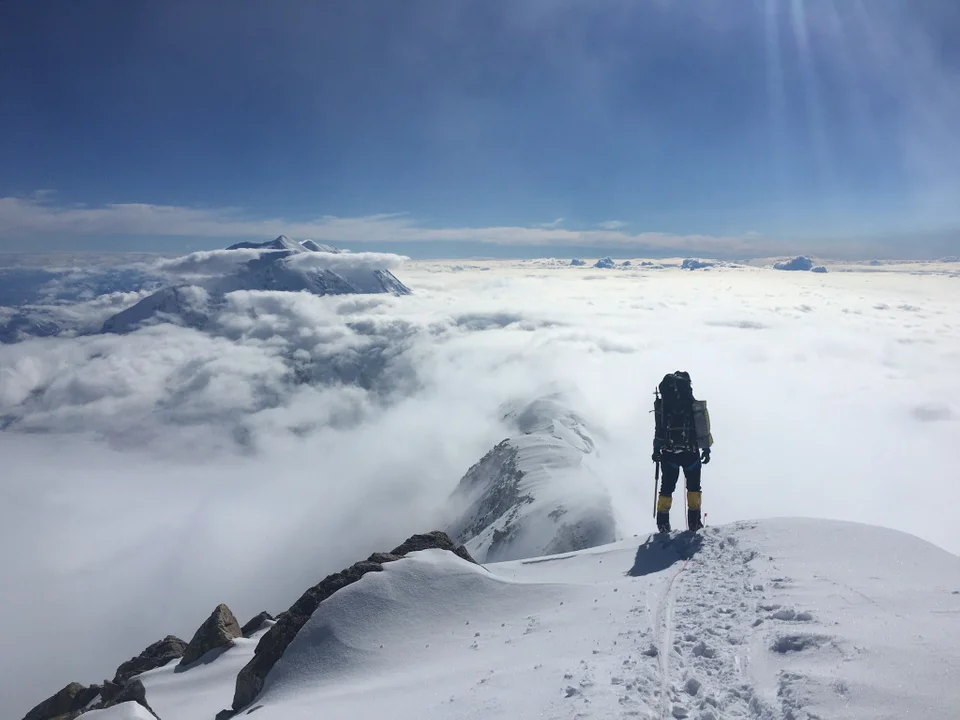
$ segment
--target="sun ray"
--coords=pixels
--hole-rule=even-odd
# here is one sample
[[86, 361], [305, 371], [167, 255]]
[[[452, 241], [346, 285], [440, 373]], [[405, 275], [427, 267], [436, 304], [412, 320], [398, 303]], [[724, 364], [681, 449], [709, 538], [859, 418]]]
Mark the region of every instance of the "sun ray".
[[779, 202], [787, 195], [787, 173], [785, 125], [786, 119], [786, 98], [780, 41], [779, 18], [779, 0], [765, 0], [765, 50], [769, 127], [772, 164]]
[[835, 184], [835, 175], [831, 156], [827, 141], [823, 107], [810, 38], [807, 14], [804, 0], [791, 0], [791, 23], [798, 52], [800, 68], [802, 76], [805, 105], [810, 134], [820, 180], [828, 191]]

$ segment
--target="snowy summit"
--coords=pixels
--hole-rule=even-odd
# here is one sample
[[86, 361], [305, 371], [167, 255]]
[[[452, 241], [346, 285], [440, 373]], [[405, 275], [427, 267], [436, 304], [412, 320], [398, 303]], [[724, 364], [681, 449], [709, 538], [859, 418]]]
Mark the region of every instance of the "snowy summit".
[[409, 294], [410, 290], [386, 268], [397, 256], [368, 253], [346, 253], [337, 248], [308, 241], [298, 243], [282, 235], [271, 241], [262, 243], [241, 242], [219, 251], [199, 252], [162, 263], [161, 270], [177, 279], [177, 283], [164, 288], [111, 317], [103, 325], [102, 332], [126, 333], [148, 324], [166, 321], [193, 327], [202, 327], [228, 293], [238, 291], [308, 292], [315, 295], [371, 294], [379, 293]]

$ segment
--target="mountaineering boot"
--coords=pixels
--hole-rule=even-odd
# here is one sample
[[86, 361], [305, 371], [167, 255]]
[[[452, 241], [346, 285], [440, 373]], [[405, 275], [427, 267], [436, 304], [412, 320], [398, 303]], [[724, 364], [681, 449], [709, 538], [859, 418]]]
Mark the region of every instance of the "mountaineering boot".
[[659, 532], [669, 533], [671, 530], [669, 514], [672, 504], [672, 496], [661, 495], [658, 497], [656, 519]]
[[696, 531], [703, 528], [701, 516], [701, 492], [697, 492], [687, 491], [688, 519], [688, 526], [691, 531]]
[[669, 514], [668, 512], [658, 512], [656, 517], [658, 532], [665, 533], [669, 533], [671, 529]]

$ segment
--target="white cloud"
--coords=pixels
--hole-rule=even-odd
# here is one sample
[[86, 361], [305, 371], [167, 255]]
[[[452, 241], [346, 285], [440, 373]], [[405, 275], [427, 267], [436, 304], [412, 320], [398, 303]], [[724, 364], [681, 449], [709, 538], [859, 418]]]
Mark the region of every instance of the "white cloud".
[[[545, 388], [570, 390], [594, 425], [599, 460], [626, 534], [651, 530], [650, 406], [653, 388], [665, 371], [690, 370], [697, 395], [709, 400], [716, 446], [703, 476], [708, 523], [781, 515], [834, 517], [895, 526], [960, 551], [960, 531], [937, 513], [960, 502], [954, 446], [960, 414], [960, 380], [954, 372], [960, 345], [948, 326], [960, 310], [954, 277], [895, 273], [798, 275], [751, 269], [717, 269], [704, 273], [634, 268], [615, 273], [515, 263], [475, 263], [450, 273], [451, 264], [407, 263], [401, 279], [415, 290], [415, 296], [316, 297], [305, 293], [232, 292], [211, 334], [165, 325], [127, 335], [32, 341], [0, 348], [0, 458], [0, 570], [3, 574], [0, 614], [10, 619], [0, 653], [2, 714], [16, 716], [69, 681], [98, 682], [122, 661], [168, 632], [188, 638], [217, 602], [227, 602], [243, 619], [263, 609], [278, 612], [325, 574], [412, 533], [441, 525], [441, 505], [464, 471], [507, 432], [496, 419], [502, 402], [533, 398]], [[920, 488], [937, 503], [903, 503]], [[63, 649], [83, 646], [82, 657]], [[915, 484], [904, 486], [905, 468]]]
[[616, 220], [609, 220], [599, 223], [598, 225], [601, 229], [610, 230], [612, 231], [621, 229], [627, 225], [625, 222]]
[[385, 270], [396, 269], [409, 259], [405, 256], [387, 253], [365, 252], [326, 253], [322, 252], [312, 252], [293, 255], [286, 260], [289, 264], [296, 267], [311, 267], [328, 269], [338, 273], [348, 274], [378, 270]]
[[260, 257], [265, 251], [257, 249], [239, 249], [235, 250], [217, 250], [196, 252], [174, 258], [157, 260], [154, 267], [156, 271], [165, 275], [176, 277], [198, 277], [217, 276], [234, 272], [246, 263]]

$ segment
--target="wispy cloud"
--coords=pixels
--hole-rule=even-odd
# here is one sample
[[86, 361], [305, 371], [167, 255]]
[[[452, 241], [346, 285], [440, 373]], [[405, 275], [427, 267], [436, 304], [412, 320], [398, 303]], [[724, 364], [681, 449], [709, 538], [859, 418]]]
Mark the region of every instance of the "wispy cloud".
[[544, 248], [545, 253], [565, 248], [598, 248], [606, 252], [710, 255], [716, 257], [768, 257], [803, 254], [825, 257], [889, 257], [892, 250], [897, 257], [930, 258], [945, 254], [955, 244], [960, 230], [902, 235], [878, 235], [818, 240], [776, 237], [754, 231], [731, 235], [695, 233], [683, 234], [649, 231], [627, 231], [623, 221], [610, 220], [599, 223], [594, 229], [578, 230], [562, 227], [564, 218], [536, 225], [454, 226], [430, 226], [406, 213], [385, 213], [354, 217], [323, 215], [307, 220], [259, 216], [241, 208], [227, 207], [204, 208], [144, 203], [117, 203], [98, 206], [56, 203], [54, 194], [43, 190], [26, 197], [0, 197], [0, 250], [30, 238], [40, 243], [49, 238], [72, 239], [82, 246], [82, 238], [122, 237], [211, 239], [267, 239], [283, 234], [301, 240], [312, 239], [318, 242], [343, 246], [439, 243]]
[[566, 218], [560, 217], [550, 222], [544, 223], [539, 224], [538, 227], [550, 229], [554, 229], [562, 226]]
[[282, 234], [334, 244], [445, 242], [469, 242], [499, 245], [596, 247], [688, 252], [750, 253], [760, 249], [742, 237], [652, 232], [626, 233], [619, 229], [575, 230], [561, 228], [562, 218], [538, 226], [429, 227], [402, 213], [380, 214], [358, 217], [323, 216], [308, 220], [258, 217], [239, 208], [200, 208], [142, 203], [111, 204], [100, 206], [54, 204], [46, 193], [41, 196], [0, 198], [0, 239], [58, 235], [77, 236], [120, 235], [210, 238], [267, 238]]

